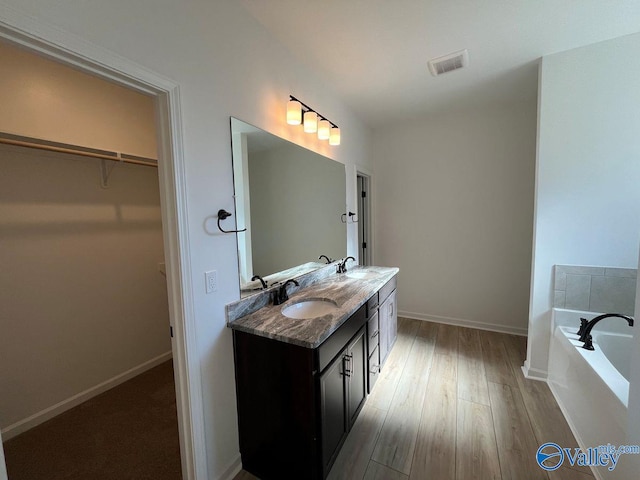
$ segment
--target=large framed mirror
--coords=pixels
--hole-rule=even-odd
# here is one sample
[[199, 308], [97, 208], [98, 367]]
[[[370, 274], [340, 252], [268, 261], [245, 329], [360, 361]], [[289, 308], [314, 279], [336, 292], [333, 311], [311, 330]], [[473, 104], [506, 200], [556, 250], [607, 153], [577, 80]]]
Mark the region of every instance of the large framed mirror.
[[319, 261], [320, 254], [336, 259], [345, 257], [347, 252], [346, 205], [346, 171], [344, 165], [232, 117], [231, 122], [232, 149], [237, 226], [248, 230], [237, 234], [241, 298], [260, 291], [261, 283], [251, 279], [257, 274], [271, 284], [321, 268], [325, 263]]

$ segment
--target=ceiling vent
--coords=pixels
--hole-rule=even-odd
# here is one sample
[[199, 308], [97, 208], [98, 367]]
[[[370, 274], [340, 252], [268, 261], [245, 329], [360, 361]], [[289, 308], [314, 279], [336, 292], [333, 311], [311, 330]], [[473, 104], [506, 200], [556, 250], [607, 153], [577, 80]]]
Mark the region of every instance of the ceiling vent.
[[429, 69], [432, 75], [436, 76], [462, 68], [468, 65], [468, 51], [466, 49], [433, 59], [428, 62]]

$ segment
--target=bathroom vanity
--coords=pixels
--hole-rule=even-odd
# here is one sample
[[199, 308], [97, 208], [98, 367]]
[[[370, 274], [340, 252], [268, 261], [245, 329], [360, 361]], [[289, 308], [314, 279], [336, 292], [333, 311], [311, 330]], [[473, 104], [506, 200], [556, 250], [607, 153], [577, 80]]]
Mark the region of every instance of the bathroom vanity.
[[[264, 480], [289, 478], [322, 479], [326, 478], [346, 438], [376, 381], [397, 334], [397, 316], [395, 298], [397, 268], [369, 267], [354, 269], [345, 274], [334, 274], [296, 291], [284, 305], [267, 305], [228, 323], [233, 332], [240, 447], [244, 469]], [[315, 317], [295, 319], [284, 315], [309, 301], [331, 303], [330, 313]]]

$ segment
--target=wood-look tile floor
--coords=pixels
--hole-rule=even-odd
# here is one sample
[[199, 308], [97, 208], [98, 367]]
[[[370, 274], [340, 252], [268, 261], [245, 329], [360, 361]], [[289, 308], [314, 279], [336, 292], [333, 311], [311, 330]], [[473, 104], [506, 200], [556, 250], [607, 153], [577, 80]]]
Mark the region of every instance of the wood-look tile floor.
[[[594, 480], [588, 468], [561, 468], [553, 472], [545, 472], [535, 462], [535, 453], [541, 444], [552, 441], [564, 447], [578, 446], [553, 396], [545, 383], [525, 379], [521, 370], [526, 354], [526, 341], [523, 337], [400, 318], [398, 328], [398, 339], [388, 358], [381, 374], [329, 475], [329, 480], [488, 480], [492, 479], [515, 480], [542, 479], [547, 480]], [[254, 480], [254, 476], [242, 470], [234, 480]]]

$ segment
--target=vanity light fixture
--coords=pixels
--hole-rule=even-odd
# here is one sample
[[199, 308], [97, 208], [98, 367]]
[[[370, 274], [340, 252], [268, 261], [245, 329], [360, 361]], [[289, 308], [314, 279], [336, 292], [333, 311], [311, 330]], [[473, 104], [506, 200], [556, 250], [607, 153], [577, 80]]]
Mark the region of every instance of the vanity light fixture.
[[304, 131], [308, 133], [317, 133], [319, 140], [329, 140], [329, 145], [340, 145], [340, 130], [337, 125], [318, 113], [307, 105], [290, 95], [287, 105], [287, 123], [291, 125], [298, 125], [302, 123]]
[[329, 143], [329, 144], [333, 146], [340, 145], [341, 136], [340, 135], [340, 129], [337, 127], [332, 127], [330, 132]]
[[318, 139], [323, 140], [328, 140], [330, 137], [330, 132], [331, 126], [329, 121], [324, 119], [318, 122], [318, 129], [317, 136], [318, 134]]
[[308, 111], [304, 113], [304, 121], [303, 123], [305, 133], [316, 133], [318, 128], [318, 116], [316, 112], [312, 111]]
[[290, 99], [287, 105], [287, 123], [291, 125], [300, 125], [302, 122], [302, 107], [300, 102], [296, 100]]

